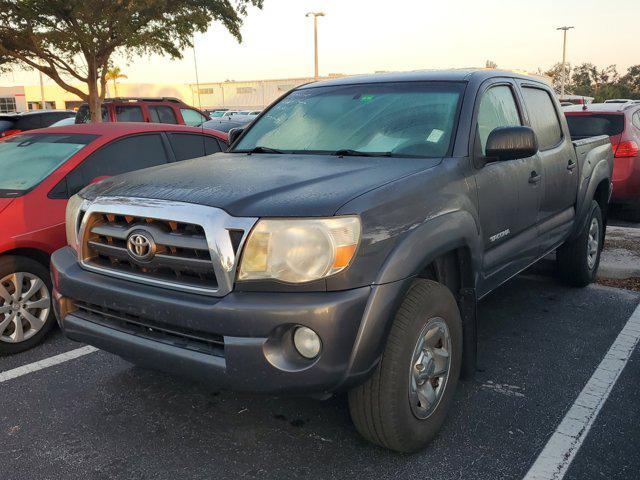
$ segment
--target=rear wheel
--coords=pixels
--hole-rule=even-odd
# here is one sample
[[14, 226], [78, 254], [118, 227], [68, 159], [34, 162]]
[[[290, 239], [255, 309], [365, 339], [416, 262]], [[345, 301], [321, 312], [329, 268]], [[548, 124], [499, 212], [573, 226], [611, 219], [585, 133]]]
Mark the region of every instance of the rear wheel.
[[41, 264], [29, 258], [14, 256], [0, 257], [0, 354], [11, 354], [25, 351], [40, 343], [52, 327], [55, 321], [51, 300], [51, 283], [48, 270]]
[[587, 222], [577, 238], [562, 245], [557, 251], [557, 258], [559, 273], [563, 282], [572, 286], [584, 287], [595, 280], [603, 246], [604, 228], [601, 209], [597, 202], [593, 200]]
[[460, 371], [462, 354], [462, 328], [460, 316], [455, 299], [447, 287], [430, 280], [417, 280], [410, 289], [397, 313], [380, 362], [372, 376], [365, 383], [349, 391], [349, 404], [351, 416], [357, 429], [367, 440], [387, 448], [402, 452], [412, 452], [425, 447], [437, 433], [445, 418], [452, 402]]

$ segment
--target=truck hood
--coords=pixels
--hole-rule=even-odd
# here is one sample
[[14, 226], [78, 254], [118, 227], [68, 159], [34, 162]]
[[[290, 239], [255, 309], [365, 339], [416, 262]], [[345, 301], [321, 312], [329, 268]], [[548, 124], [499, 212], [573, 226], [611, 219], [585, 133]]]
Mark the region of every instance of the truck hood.
[[120, 196], [178, 201], [221, 208], [234, 216], [331, 216], [348, 201], [366, 192], [403, 177], [434, 166], [442, 159], [395, 158], [379, 157], [340, 157], [325, 155], [236, 154], [222, 153], [206, 157], [151, 168], [111, 178], [90, 186], [83, 190], [80, 195], [91, 200], [99, 196]]

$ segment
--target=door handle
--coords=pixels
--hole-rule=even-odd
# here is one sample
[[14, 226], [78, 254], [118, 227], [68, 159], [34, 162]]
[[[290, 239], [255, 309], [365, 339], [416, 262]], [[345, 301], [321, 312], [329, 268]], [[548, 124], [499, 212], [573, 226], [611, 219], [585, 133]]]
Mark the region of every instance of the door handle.
[[541, 175], [537, 174], [537, 172], [536, 171], [532, 171], [528, 181], [532, 184], [536, 184], [539, 183], [542, 177]]
[[572, 160], [569, 160], [567, 167], [568, 172], [569, 171], [573, 171], [577, 166], [577, 163]]

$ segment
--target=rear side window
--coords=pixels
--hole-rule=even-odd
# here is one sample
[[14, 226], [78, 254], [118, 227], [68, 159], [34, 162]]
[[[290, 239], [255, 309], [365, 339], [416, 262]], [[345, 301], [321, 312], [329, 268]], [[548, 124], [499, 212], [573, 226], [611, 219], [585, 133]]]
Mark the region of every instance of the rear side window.
[[486, 91], [481, 100], [478, 112], [478, 132], [483, 156], [486, 152], [486, 143], [490, 133], [497, 127], [516, 126], [522, 125], [518, 109], [511, 88], [505, 85], [493, 87]]
[[198, 126], [208, 119], [206, 118], [198, 112], [194, 110], [190, 109], [182, 108], [180, 111], [183, 117], [184, 121], [186, 125], [194, 126]]
[[531, 125], [537, 136], [539, 145], [541, 150], [548, 149], [557, 145], [562, 140], [562, 131], [555, 107], [549, 93], [545, 90], [537, 88], [523, 87], [523, 93], [530, 119]]
[[172, 133], [168, 135], [177, 161], [186, 160], [216, 153], [221, 151], [220, 145], [215, 138], [204, 135], [192, 134]]
[[173, 108], [166, 106], [149, 106], [148, 108], [151, 122], [155, 123], [176, 124], [178, 123]]
[[632, 120], [633, 125], [639, 130], [640, 130], [640, 111], [638, 112], [637, 112], [633, 115]]
[[573, 139], [578, 139], [601, 135], [614, 136], [622, 133], [624, 129], [625, 119], [623, 114], [593, 114], [566, 115], [567, 122], [569, 127], [570, 134]]
[[115, 106], [116, 118], [118, 122], [143, 122], [144, 120], [141, 107], [137, 106], [133, 106], [121, 105], [121, 106]]
[[168, 159], [162, 139], [159, 134], [145, 134], [124, 138], [113, 142], [101, 148], [86, 158], [84, 162], [67, 175], [68, 195], [73, 195], [92, 182], [96, 178], [104, 176], [113, 176], [132, 171], [167, 163]]

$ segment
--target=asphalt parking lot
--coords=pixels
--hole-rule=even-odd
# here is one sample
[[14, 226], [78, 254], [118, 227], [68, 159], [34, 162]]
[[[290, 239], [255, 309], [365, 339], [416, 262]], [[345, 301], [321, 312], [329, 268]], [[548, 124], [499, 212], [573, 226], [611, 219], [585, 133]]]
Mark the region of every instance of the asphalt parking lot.
[[[391, 453], [363, 442], [351, 424], [344, 396], [322, 402], [310, 399], [244, 395], [216, 391], [214, 387], [185, 381], [134, 366], [107, 353], [98, 352], [0, 383], [0, 478], [8, 480], [53, 479], [348, 478], [387, 478], [490, 479], [523, 477], [639, 303], [640, 294], [599, 286], [573, 290], [559, 285], [553, 278], [524, 274], [497, 290], [480, 304], [479, 365], [476, 378], [459, 386], [454, 407], [439, 437], [422, 453], [407, 456]], [[636, 394], [640, 375], [640, 353], [636, 350], [620, 377], [565, 478], [634, 479], [640, 469], [640, 427], [640, 403]], [[0, 371], [5, 371], [81, 347], [56, 333], [43, 345], [25, 354], [0, 359]]]

